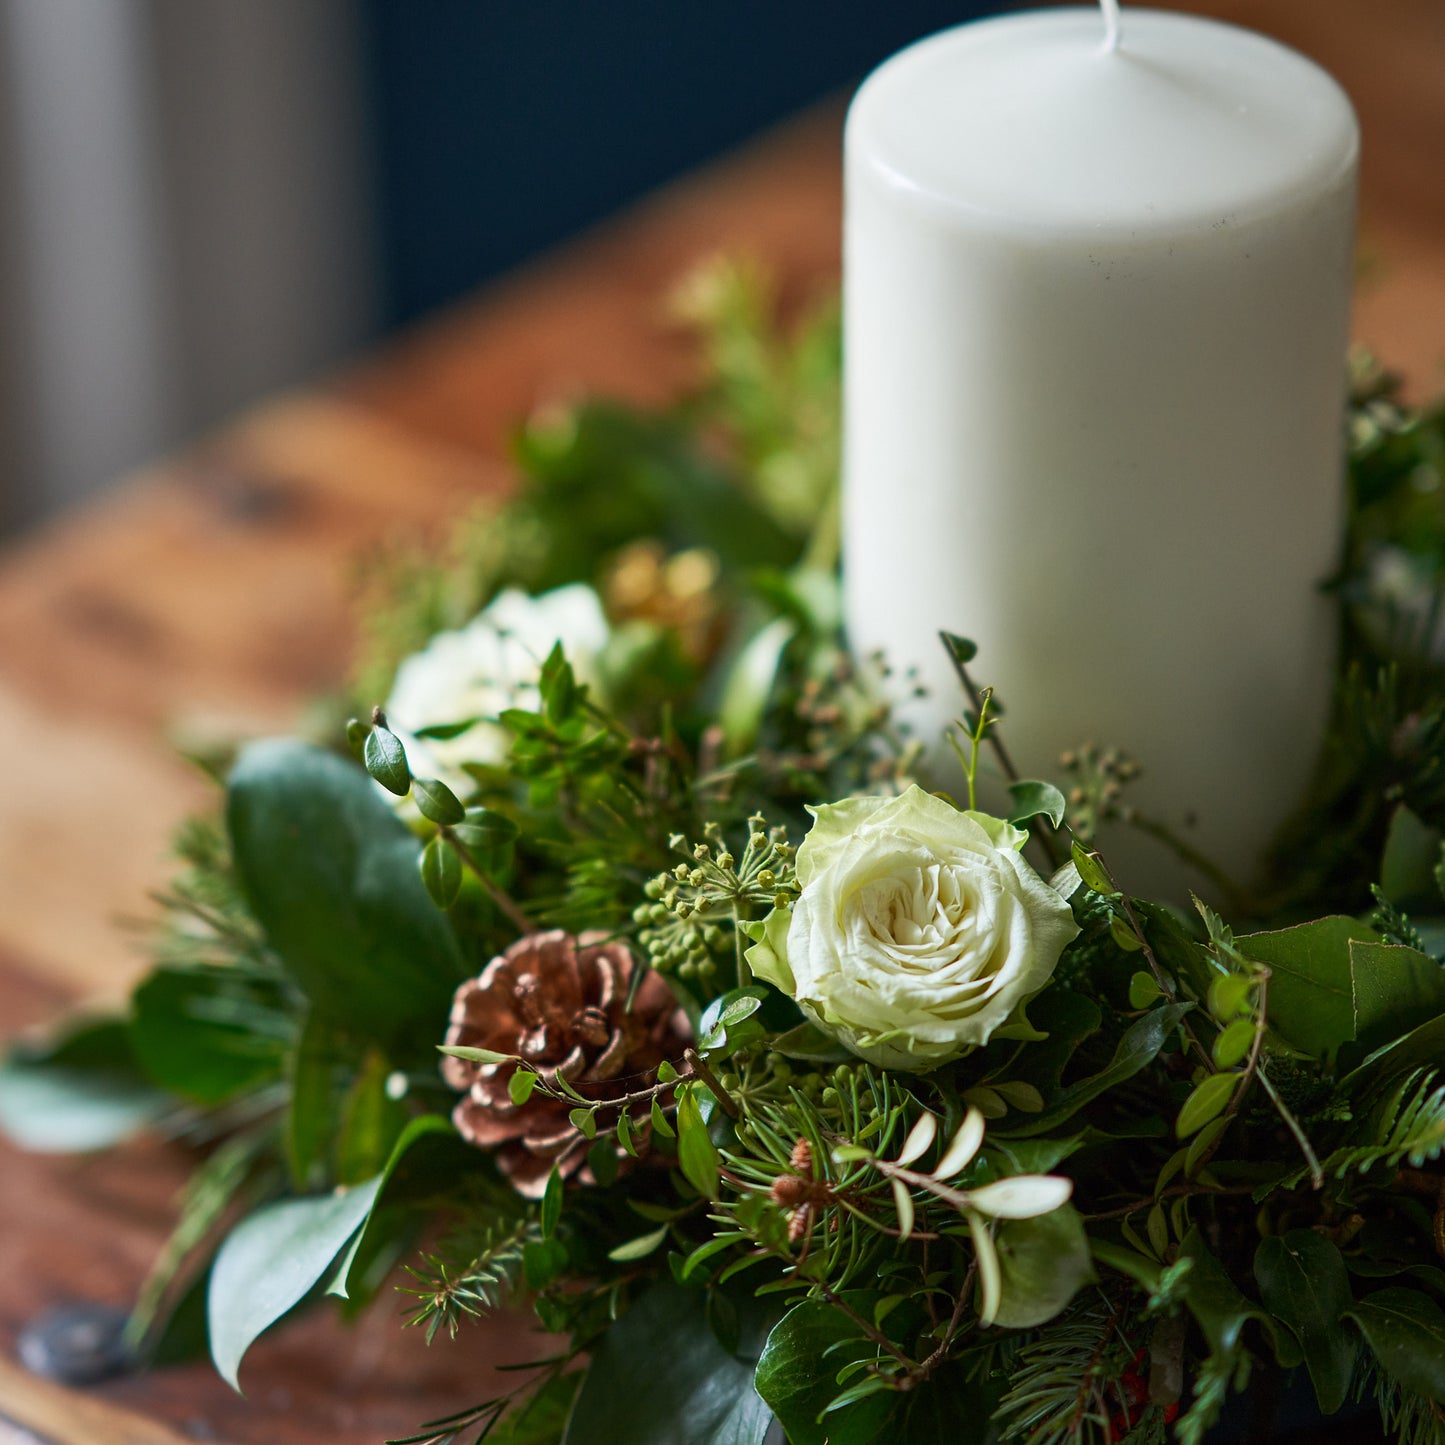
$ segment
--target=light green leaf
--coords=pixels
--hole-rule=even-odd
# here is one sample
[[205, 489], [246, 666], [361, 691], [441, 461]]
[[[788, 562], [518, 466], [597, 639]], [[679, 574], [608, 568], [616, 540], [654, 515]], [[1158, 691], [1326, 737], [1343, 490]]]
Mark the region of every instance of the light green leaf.
[[283, 1201], [265, 1206], [242, 1221], [224, 1240], [212, 1269], [207, 1300], [208, 1332], [213, 1360], [220, 1375], [239, 1392], [238, 1369], [249, 1344], [308, 1294], [366, 1219], [382, 1182], [380, 1177], [344, 1193]]
[[1060, 1314], [1080, 1288], [1095, 1278], [1088, 1241], [1080, 1215], [1067, 1204], [1034, 1218], [1009, 1220], [998, 1227], [995, 1239], [1002, 1279], [1000, 1304], [994, 1323], [1007, 1328], [1034, 1328]]
[[708, 1199], [718, 1198], [720, 1161], [702, 1117], [699, 1104], [693, 1090], [687, 1089], [680, 1100], [677, 1111], [678, 1156], [679, 1166], [690, 1184]]
[[1344, 1261], [1335, 1245], [1311, 1229], [1294, 1229], [1282, 1236], [1266, 1236], [1255, 1253], [1254, 1272], [1266, 1308], [1292, 1330], [1300, 1345], [1323, 1413], [1332, 1414], [1345, 1402], [1355, 1365], [1356, 1345], [1340, 1319], [1353, 1302]]
[[778, 618], [762, 627], [748, 642], [733, 663], [726, 682], [718, 715], [728, 756], [735, 757], [745, 753], [754, 744], [785, 651], [797, 633], [797, 623], [790, 618]]
[[173, 1107], [171, 1099], [141, 1076], [124, 1023], [116, 1020], [79, 1026], [55, 1046], [44, 1051], [16, 1049], [0, 1067], [0, 1128], [18, 1147], [41, 1153], [85, 1152], [109, 1147], [135, 1134]]
[[1217, 1118], [1225, 1108], [1239, 1081], [1239, 1077], [1231, 1073], [1209, 1075], [1196, 1086], [1181, 1108], [1176, 1121], [1176, 1133], [1179, 1138], [1186, 1138]]
[[608, 1258], [615, 1262], [624, 1263], [643, 1259], [654, 1253], [668, 1237], [670, 1226], [665, 1224], [655, 1231], [628, 1241], [609, 1251]]
[[1007, 821], [1017, 825], [1036, 817], [1047, 817], [1054, 828], [1062, 826], [1066, 808], [1065, 797], [1056, 786], [1048, 782], [1028, 780], [1022, 780], [1009, 785], [1011, 804]]
[[309, 998], [340, 1024], [379, 1041], [436, 1037], [443, 1032], [452, 992], [467, 970], [449, 922], [430, 901], [417, 870], [418, 842], [379, 797], [364, 773], [340, 758], [300, 742], [272, 740], [246, 747], [230, 776], [227, 818], [237, 868], [255, 913], [292, 977]]

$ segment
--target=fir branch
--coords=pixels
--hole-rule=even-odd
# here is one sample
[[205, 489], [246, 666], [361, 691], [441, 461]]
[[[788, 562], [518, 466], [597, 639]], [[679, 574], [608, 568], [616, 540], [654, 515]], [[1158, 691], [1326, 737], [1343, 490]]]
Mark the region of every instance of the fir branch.
[[540, 1226], [531, 1219], [475, 1222], [447, 1240], [436, 1253], [422, 1256], [423, 1267], [407, 1266], [407, 1271], [419, 1284], [397, 1287], [403, 1292], [420, 1300], [404, 1322], [409, 1326], [425, 1326], [428, 1345], [443, 1327], [454, 1338], [464, 1318], [476, 1319], [499, 1306], [521, 1277], [525, 1247], [541, 1238]]

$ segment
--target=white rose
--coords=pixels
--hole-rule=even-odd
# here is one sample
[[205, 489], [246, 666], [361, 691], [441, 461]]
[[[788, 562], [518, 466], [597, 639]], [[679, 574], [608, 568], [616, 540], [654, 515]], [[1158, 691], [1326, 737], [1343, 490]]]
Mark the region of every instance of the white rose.
[[[424, 650], [403, 660], [385, 708], [388, 723], [403, 742], [412, 771], [417, 775], [438, 777], [460, 795], [472, 791], [463, 763], [495, 764], [505, 759], [510, 736], [494, 719], [507, 708], [536, 708], [540, 668], [559, 640], [580, 681], [596, 685], [596, 660], [608, 641], [609, 628], [596, 593], [585, 584], [573, 584], [533, 597], [517, 589], [503, 591], [463, 629], [438, 633]], [[478, 720], [459, 735], [445, 740], [415, 737], [420, 729], [464, 722]]]
[[897, 798], [859, 798], [810, 810], [816, 821], [796, 855], [801, 894], [791, 910], [775, 910], [748, 958], [755, 973], [794, 997], [808, 1015], [862, 1058], [882, 1067], [925, 1071], [957, 1057], [1001, 1032], [1026, 1030], [1021, 1008], [1050, 978], [1063, 950], [1079, 932], [1065, 898], [1038, 875], [1020, 853], [1028, 835], [1007, 823], [976, 812], [964, 812], [915, 786]]

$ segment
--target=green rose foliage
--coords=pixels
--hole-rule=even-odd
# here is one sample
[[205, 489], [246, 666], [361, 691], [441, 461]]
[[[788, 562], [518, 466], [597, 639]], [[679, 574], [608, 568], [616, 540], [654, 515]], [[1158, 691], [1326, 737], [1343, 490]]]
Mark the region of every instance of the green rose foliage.
[[807, 1014], [859, 1056], [883, 1068], [926, 1072], [1000, 1036], [1037, 1037], [1024, 1020], [1023, 1005], [1049, 981], [1064, 949], [1078, 933], [1068, 902], [1021, 857], [1027, 833], [988, 815], [959, 809], [915, 786], [900, 796], [859, 798], [811, 809], [815, 821], [796, 858], [801, 895], [791, 909], [774, 910], [747, 956], [754, 973], [793, 996]]

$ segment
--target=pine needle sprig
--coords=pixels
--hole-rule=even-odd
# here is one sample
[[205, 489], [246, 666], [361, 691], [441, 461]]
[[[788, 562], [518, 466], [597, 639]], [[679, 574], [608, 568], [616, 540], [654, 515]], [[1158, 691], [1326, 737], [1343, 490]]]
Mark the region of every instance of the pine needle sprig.
[[437, 1252], [422, 1256], [422, 1267], [407, 1266], [407, 1271], [419, 1284], [398, 1287], [418, 1300], [404, 1323], [413, 1327], [425, 1327], [428, 1345], [442, 1328], [454, 1339], [464, 1319], [476, 1319], [499, 1306], [521, 1278], [526, 1244], [540, 1240], [540, 1230], [535, 1221], [523, 1219], [472, 1224], [447, 1240]]

